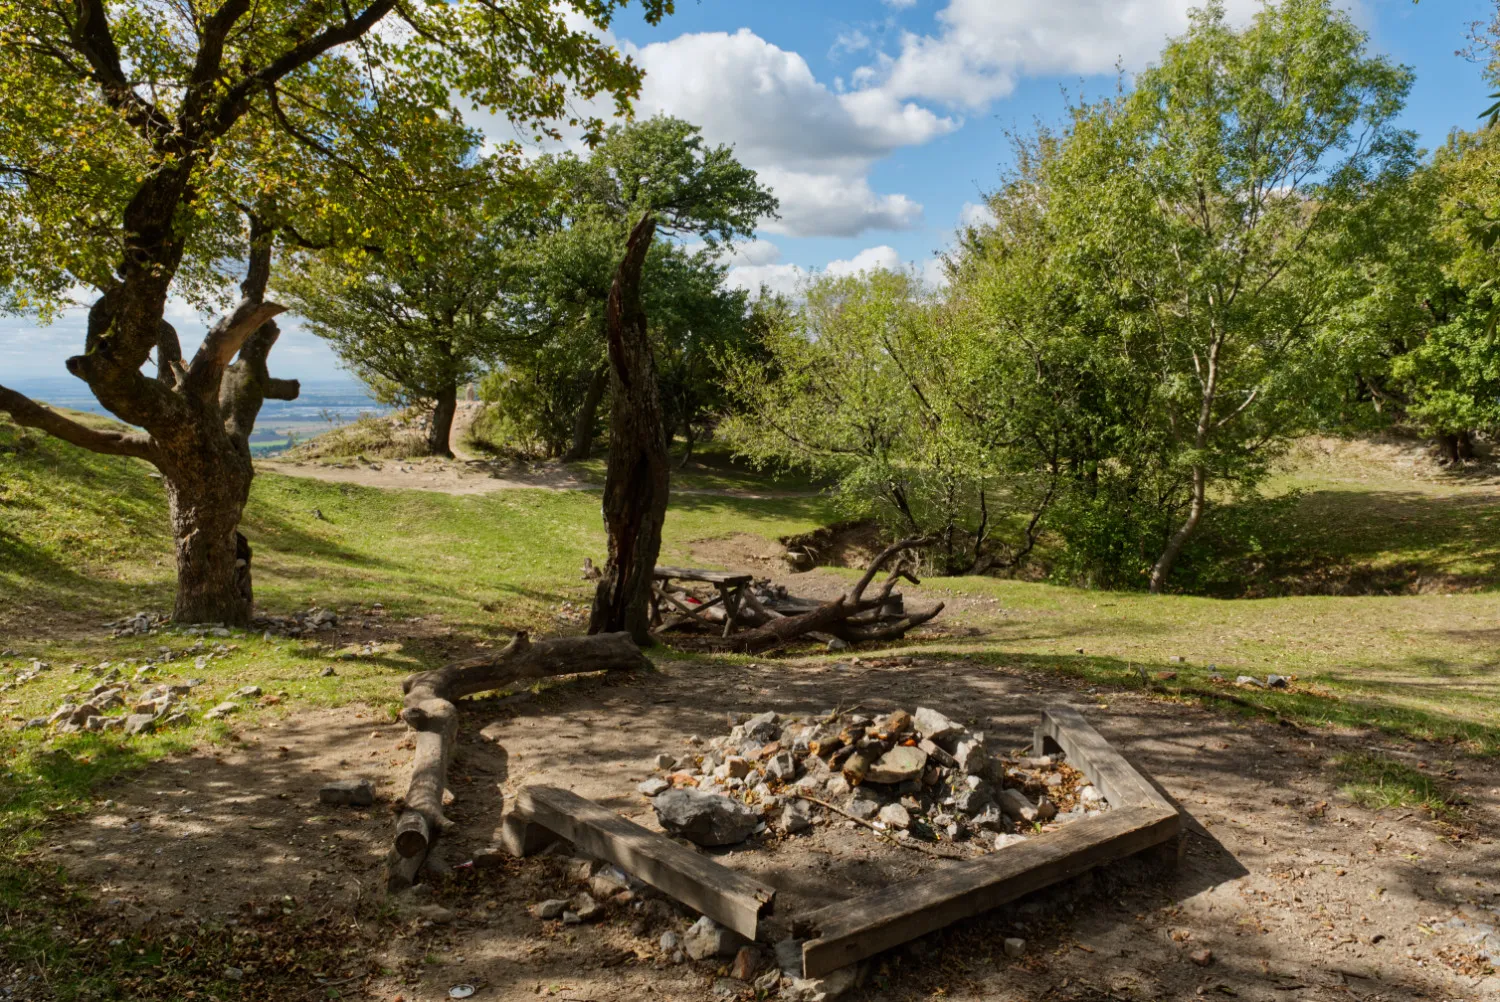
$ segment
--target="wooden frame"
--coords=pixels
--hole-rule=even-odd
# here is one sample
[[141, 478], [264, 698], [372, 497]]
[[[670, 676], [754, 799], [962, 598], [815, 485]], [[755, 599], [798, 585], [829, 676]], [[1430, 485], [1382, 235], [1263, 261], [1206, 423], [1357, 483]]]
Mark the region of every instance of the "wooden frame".
[[524, 855], [541, 847], [543, 840], [534, 829], [538, 826], [558, 835], [593, 856], [610, 861], [654, 887], [751, 940], [756, 938], [760, 918], [772, 911], [775, 889], [715, 862], [570, 791], [548, 786], [525, 786], [518, 793], [515, 808], [506, 820], [505, 843], [515, 855]]
[[1105, 795], [1111, 810], [961, 863], [818, 910], [796, 924], [812, 936], [803, 945], [803, 976], [819, 977], [880, 952], [1098, 866], [1164, 843], [1180, 834], [1180, 813], [1071, 707], [1047, 707], [1037, 731], [1033, 754], [1041, 754], [1048, 739], [1067, 753], [1070, 764], [1086, 774]]
[[[943, 866], [932, 872], [822, 908], [793, 923], [803, 942], [803, 976], [816, 978], [1098, 866], [1168, 842], [1181, 832], [1181, 814], [1072, 707], [1046, 708], [1035, 732], [1033, 754], [1045, 753], [1050, 741], [1102, 791], [1111, 809], [976, 858]], [[526, 786], [519, 791], [515, 808], [505, 819], [504, 840], [510, 852], [521, 857], [544, 847], [554, 836], [566, 839], [585, 852], [608, 861], [747, 938], [755, 939], [760, 919], [772, 910], [775, 890], [569, 791], [547, 786]]]

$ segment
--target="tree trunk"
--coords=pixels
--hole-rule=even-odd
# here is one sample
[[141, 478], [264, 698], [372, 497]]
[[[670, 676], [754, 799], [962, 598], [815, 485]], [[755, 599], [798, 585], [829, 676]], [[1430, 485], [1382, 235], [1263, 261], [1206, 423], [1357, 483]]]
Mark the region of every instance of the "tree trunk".
[[610, 371], [608, 363], [602, 361], [593, 371], [575, 419], [571, 445], [563, 457], [564, 461], [574, 462], [586, 459], [590, 453], [598, 407], [609, 384]]
[[695, 446], [695, 437], [692, 422], [690, 418], [683, 421], [683, 433], [685, 444], [684, 452], [679, 464], [679, 469], [686, 469], [692, 458]]
[[1446, 433], [1440, 433], [1437, 437], [1437, 441], [1441, 454], [1443, 463], [1451, 465], [1459, 462], [1459, 439], [1457, 435]]
[[1457, 441], [1456, 455], [1459, 460], [1466, 461], [1474, 459], [1475, 455], [1473, 432], [1465, 429], [1456, 436]]
[[177, 589], [172, 618], [177, 622], [212, 623], [243, 627], [250, 625], [253, 603], [249, 543], [237, 530], [248, 496], [253, 471], [248, 453], [240, 452], [227, 437], [211, 436], [219, 441], [199, 441], [188, 447], [168, 448], [160, 443], [171, 525], [174, 533], [177, 571]]
[[1188, 518], [1171, 537], [1152, 569], [1149, 589], [1151, 594], [1160, 594], [1175, 562], [1185, 545], [1200, 523], [1206, 507], [1206, 472], [1202, 466], [1194, 466], [1191, 502]]
[[593, 633], [626, 631], [641, 646], [650, 645], [650, 600], [654, 567], [659, 551], [668, 497], [670, 465], [655, 367], [640, 297], [641, 270], [654, 237], [656, 222], [648, 211], [634, 228], [612, 285], [607, 305], [609, 354], [612, 370], [611, 434], [602, 511], [608, 535], [608, 559], [597, 588], [588, 632]]
[[457, 393], [457, 384], [451, 384], [442, 389], [437, 395], [428, 435], [428, 450], [430, 455], [453, 458], [450, 441], [456, 409]]

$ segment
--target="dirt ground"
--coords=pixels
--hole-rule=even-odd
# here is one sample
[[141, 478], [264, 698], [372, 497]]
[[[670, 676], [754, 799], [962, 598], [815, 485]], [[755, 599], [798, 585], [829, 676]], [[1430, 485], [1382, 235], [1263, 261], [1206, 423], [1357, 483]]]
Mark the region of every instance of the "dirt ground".
[[[547, 782], [570, 788], [653, 827], [652, 811], [634, 790], [659, 752], [681, 753], [689, 736], [723, 733], [736, 713], [804, 715], [857, 704], [872, 712], [925, 704], [982, 726], [1005, 746], [1024, 746], [1039, 708], [1054, 701], [1073, 705], [1181, 805], [1187, 819], [1186, 856], [1175, 873], [1122, 864], [879, 957], [851, 999], [1166, 999], [1206, 994], [1252, 999], [1474, 999], [1500, 997], [1500, 977], [1482, 975], [1472, 940], [1500, 922], [1496, 849], [1491, 838], [1500, 777], [1488, 762], [1462, 762], [1459, 781], [1471, 801], [1465, 826], [1450, 829], [1404, 811], [1370, 813], [1341, 800], [1330, 782], [1328, 760], [1340, 751], [1376, 745], [1368, 736], [1233, 722], [1197, 709], [1126, 694], [1090, 694], [1041, 674], [919, 657], [905, 666], [892, 659], [822, 663], [787, 661], [742, 665], [664, 659], [649, 676], [575, 679], [538, 694], [467, 702], [451, 786], [458, 829], [444, 852], [456, 875], [418, 896], [420, 907], [384, 913], [392, 931], [384, 954], [350, 959], [344, 997], [435, 1002], [460, 982], [475, 985], [477, 999], [711, 999], [720, 969], [710, 963], [671, 964], [656, 946], [662, 931], [685, 929], [694, 916], [659, 900], [612, 911], [598, 923], [569, 927], [532, 918], [528, 905], [573, 893], [562, 857], [545, 856], [482, 870], [461, 865], [493, 841], [503, 807], [522, 783]], [[59, 833], [44, 855], [84, 882], [124, 926], [298, 913], [342, 913], [379, 902], [394, 800], [403, 792], [412, 745], [387, 711], [357, 707], [303, 712], [241, 734], [238, 743], [165, 762], [107, 792], [109, 804]], [[914, 875], [938, 863], [835, 825], [785, 842], [769, 839], [715, 854], [779, 888], [772, 938], [800, 912]], [[366, 776], [378, 786], [378, 807], [364, 811], [318, 804], [322, 780]], [[998, 946], [1005, 935], [1028, 941], [1023, 959], [1006, 960]], [[1437, 750], [1380, 744], [1390, 754], [1440, 758]], [[1203, 948], [1213, 952], [1207, 967], [1189, 960]]]

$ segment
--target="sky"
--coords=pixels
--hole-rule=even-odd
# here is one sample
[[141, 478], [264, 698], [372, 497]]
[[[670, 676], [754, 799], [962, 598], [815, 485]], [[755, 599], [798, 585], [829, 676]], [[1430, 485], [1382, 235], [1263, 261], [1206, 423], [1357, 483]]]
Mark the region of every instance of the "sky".
[[[1190, 0], [677, 0], [677, 12], [655, 27], [644, 23], [637, 6], [628, 8], [610, 29], [615, 42], [647, 71], [636, 115], [671, 114], [692, 121], [714, 144], [727, 144], [773, 188], [781, 203], [780, 218], [769, 222], [735, 254], [729, 280], [743, 287], [791, 291], [810, 273], [907, 266], [935, 277], [937, 258], [963, 223], [982, 218], [984, 198], [1010, 160], [1008, 135], [1031, 130], [1037, 122], [1059, 124], [1069, 100], [1113, 91], [1119, 66], [1128, 74], [1153, 62], [1166, 38], [1184, 29]], [[1432, 147], [1454, 126], [1471, 128], [1488, 103], [1478, 67], [1459, 55], [1470, 24], [1494, 14], [1496, 0], [1348, 0], [1353, 18], [1370, 33], [1370, 48], [1414, 69], [1417, 79], [1401, 122]], [[0, 380], [11, 382], [66, 376], [62, 361], [82, 347], [82, 311], [76, 311], [41, 329], [27, 318], [0, 317]], [[271, 368], [279, 376], [314, 380], [338, 377], [337, 360], [323, 343], [286, 316]], [[201, 337], [207, 321], [175, 301], [168, 312], [189, 352]], [[1259, 7], [1257, 0], [1225, 0], [1231, 17], [1244, 21]], [[502, 122], [487, 126], [499, 140], [514, 136]]]

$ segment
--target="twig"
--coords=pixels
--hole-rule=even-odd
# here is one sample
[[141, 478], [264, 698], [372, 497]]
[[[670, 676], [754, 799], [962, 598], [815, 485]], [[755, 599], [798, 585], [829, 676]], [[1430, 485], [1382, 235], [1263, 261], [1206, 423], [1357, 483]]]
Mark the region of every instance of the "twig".
[[970, 857], [961, 854], [945, 853], [923, 843], [912, 839], [904, 840], [897, 839], [871, 823], [825, 801], [800, 793], [792, 793], [793, 797], [816, 804], [841, 815], [870, 830], [895, 845], [915, 850], [942, 859], [965, 859]]
[[825, 724], [833, 723], [841, 716], [845, 714], [851, 714], [862, 708], [862, 704], [857, 704], [847, 709], [842, 709], [841, 704], [833, 710], [829, 716], [819, 722]]

